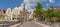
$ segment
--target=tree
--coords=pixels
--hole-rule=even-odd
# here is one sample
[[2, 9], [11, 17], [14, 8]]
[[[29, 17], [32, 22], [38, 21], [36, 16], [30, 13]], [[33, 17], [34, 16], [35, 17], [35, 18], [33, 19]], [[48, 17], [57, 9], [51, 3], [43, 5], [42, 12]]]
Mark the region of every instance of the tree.
[[0, 15], [0, 18], [4, 18], [4, 15]]
[[42, 9], [42, 5], [38, 2], [36, 7], [34, 11], [34, 16], [38, 18], [40, 18], [41, 11]]
[[52, 8], [48, 8], [47, 14], [45, 16], [46, 18], [44, 19], [47, 19], [49, 21], [54, 21], [54, 22], [58, 20], [60, 17], [60, 11], [54, 12], [50, 9]]
[[52, 12], [51, 8], [48, 8], [47, 12], [45, 16], [45, 21], [51, 21], [52, 16], [53, 12]]
[[60, 21], [60, 11], [54, 12], [55, 15], [54, 15], [58, 21], [59, 19]]

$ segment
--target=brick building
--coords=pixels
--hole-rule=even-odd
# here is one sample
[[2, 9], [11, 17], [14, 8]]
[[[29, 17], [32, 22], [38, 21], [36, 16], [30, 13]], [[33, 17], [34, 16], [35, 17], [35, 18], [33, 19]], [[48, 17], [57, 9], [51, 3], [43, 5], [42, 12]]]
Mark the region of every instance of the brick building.
[[5, 14], [5, 10], [1, 9], [0, 10], [0, 15], [4, 15]]

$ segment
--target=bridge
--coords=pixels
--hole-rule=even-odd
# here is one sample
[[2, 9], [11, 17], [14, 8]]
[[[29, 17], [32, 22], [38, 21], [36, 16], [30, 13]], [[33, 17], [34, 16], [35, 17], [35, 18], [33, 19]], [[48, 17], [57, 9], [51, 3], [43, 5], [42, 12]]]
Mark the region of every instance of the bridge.
[[26, 22], [21, 23], [23, 24], [19, 23], [15, 25], [9, 26], [12, 27], [43, 27], [38, 24], [32, 21], [28, 21]]
[[23, 24], [19, 23], [8, 27], [51, 27], [40, 23], [39, 23], [32, 21], [28, 21], [26, 22], [21, 23]]

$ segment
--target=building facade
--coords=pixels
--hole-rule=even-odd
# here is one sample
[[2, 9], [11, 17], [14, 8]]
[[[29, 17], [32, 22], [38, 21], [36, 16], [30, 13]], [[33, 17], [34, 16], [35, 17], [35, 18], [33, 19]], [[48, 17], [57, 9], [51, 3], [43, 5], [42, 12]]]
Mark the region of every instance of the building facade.
[[0, 10], [0, 15], [4, 15], [5, 14], [5, 10], [1, 9]]
[[20, 8], [15, 7], [14, 9], [8, 8], [5, 14], [5, 19], [12, 20], [20, 20], [20, 18], [23, 18], [24, 21], [27, 21], [29, 16], [29, 14], [27, 10], [25, 8], [25, 4], [22, 10], [18, 9]]
[[53, 6], [48, 8], [52, 8], [52, 11], [57, 12], [55, 11], [60, 11], [60, 6]]
[[19, 8], [15, 7], [12, 11], [12, 20], [16, 20], [21, 17], [20, 16], [19, 10], [20, 12]]
[[12, 20], [12, 12], [11, 8], [8, 8], [5, 14], [5, 19], [10, 20]]
[[5, 10], [1, 9], [0, 10], [0, 19], [5, 17]]
[[14, 20], [18, 21], [18, 20], [20, 17], [21, 16], [19, 12], [20, 12], [19, 8], [15, 7], [14, 9], [8, 8], [5, 14], [5, 19], [10, 20]]
[[25, 8], [25, 4], [24, 4], [22, 12], [21, 10], [20, 13], [24, 21], [28, 21], [29, 17], [29, 13], [28, 12]]

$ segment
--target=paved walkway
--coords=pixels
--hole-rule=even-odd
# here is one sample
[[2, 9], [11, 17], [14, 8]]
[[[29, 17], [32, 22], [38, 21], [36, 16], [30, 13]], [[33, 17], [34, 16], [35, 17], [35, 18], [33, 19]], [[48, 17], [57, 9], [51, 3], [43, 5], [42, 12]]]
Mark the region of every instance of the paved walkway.
[[16, 26], [18, 27], [42, 27], [34, 22], [30, 21], [27, 22], [26, 22], [21, 25]]
[[42, 27], [52, 27], [50, 26], [46, 25], [38, 22], [34, 22], [40, 25]]
[[15, 27], [21, 24], [22, 23], [20, 23], [16, 24], [8, 27]]
[[42, 24], [43, 23], [40, 23], [32, 21], [27, 21], [29, 22], [25, 22], [21, 24], [21, 23], [16, 24], [9, 27], [50, 27], [50, 26]]

